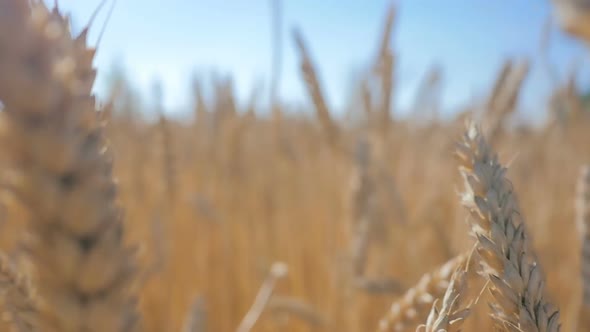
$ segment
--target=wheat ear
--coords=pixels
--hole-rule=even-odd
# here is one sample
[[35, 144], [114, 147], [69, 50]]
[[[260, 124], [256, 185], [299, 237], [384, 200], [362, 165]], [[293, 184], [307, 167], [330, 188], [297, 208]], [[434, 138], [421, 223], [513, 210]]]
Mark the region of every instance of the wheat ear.
[[51, 12], [42, 1], [12, 0], [0, 0], [0, 98], [6, 109], [1, 115], [0, 139], [3, 143], [3, 156], [11, 167], [2, 179], [28, 211], [28, 226], [30, 233], [25, 245], [35, 268], [35, 285], [41, 300], [38, 311], [40, 331], [76, 332], [81, 331], [132, 331], [136, 325], [135, 296], [134, 292], [136, 264], [132, 250], [123, 245], [124, 233], [121, 210], [116, 203], [118, 194], [112, 173], [112, 161], [103, 137], [103, 130], [91, 91], [96, 73], [92, 66], [95, 50], [86, 46], [86, 29], [77, 38], [72, 38], [67, 18], [60, 13], [56, 6]]
[[488, 136], [490, 141], [493, 142], [498, 138], [507, 119], [515, 111], [517, 101], [522, 89], [524, 81], [530, 70], [530, 65], [528, 61], [524, 61], [516, 63], [512, 61], [507, 61], [500, 73], [486, 107], [487, 111], [486, 115], [490, 125], [488, 129]]
[[400, 300], [393, 303], [389, 312], [381, 319], [378, 329], [379, 332], [392, 332], [405, 331], [412, 327], [415, 327], [426, 319], [435, 299], [442, 297], [445, 293], [451, 281], [453, 274], [456, 269], [467, 261], [467, 255], [463, 254], [452, 259], [437, 269], [424, 275], [414, 287], [409, 289]]
[[392, 98], [394, 81], [393, 80], [395, 58], [391, 46], [391, 37], [393, 33], [393, 26], [396, 16], [396, 7], [392, 1], [387, 12], [381, 37], [381, 42], [379, 48], [379, 53], [373, 69], [377, 75], [380, 82], [379, 124], [382, 135], [386, 135], [389, 131], [391, 127], [392, 118], [391, 114]]
[[307, 88], [309, 94], [315, 106], [317, 116], [321, 125], [327, 136], [328, 141], [332, 146], [337, 145], [340, 134], [340, 130], [337, 124], [332, 118], [328, 107], [326, 103], [322, 89], [317, 75], [317, 71], [314, 66], [302, 35], [300, 31], [294, 28], [293, 33], [293, 38], [300, 57], [300, 66], [301, 74]]
[[467, 260], [456, 269], [451, 278], [450, 283], [446, 291], [442, 300], [442, 304], [440, 308], [438, 306], [438, 298], [434, 303], [427, 319], [426, 324], [420, 326], [417, 331], [432, 332], [459, 332], [464, 321], [470, 315], [470, 305], [465, 304], [465, 296], [467, 289]]
[[485, 268], [485, 272], [491, 283], [490, 290], [495, 301], [490, 305], [493, 311], [492, 315], [499, 330], [518, 331], [560, 331], [559, 312], [553, 308], [544, 297], [544, 277], [527, 240], [527, 236], [516, 201], [512, 186], [505, 176], [506, 169], [498, 162], [498, 158], [481, 134], [479, 128], [471, 124], [457, 147], [456, 153], [460, 163], [460, 170], [465, 182], [465, 191], [462, 202], [470, 213], [470, 222], [472, 230], [478, 242], [478, 252]]
[[1, 294], [5, 313], [9, 315], [9, 320], [14, 330], [18, 332], [29, 332], [38, 331], [37, 303], [29, 283], [29, 280], [19, 273], [16, 269], [11, 266], [9, 261], [4, 255], [0, 255], [0, 296]]

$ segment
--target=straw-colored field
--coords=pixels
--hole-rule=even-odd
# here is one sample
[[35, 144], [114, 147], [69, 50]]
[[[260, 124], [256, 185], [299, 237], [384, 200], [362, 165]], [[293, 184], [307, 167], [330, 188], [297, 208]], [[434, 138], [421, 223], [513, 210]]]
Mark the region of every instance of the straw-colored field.
[[[395, 11], [389, 10], [382, 34], [374, 37], [381, 51], [374, 56], [374, 68], [363, 79], [354, 121], [337, 120], [322, 94], [321, 64], [313, 61], [313, 35], [293, 34], [301, 63], [302, 84], [307, 88], [316, 116], [286, 113], [278, 100], [270, 116], [261, 116], [254, 106], [237, 107], [229, 80], [214, 82], [212, 97], [204, 98], [204, 82], [195, 82], [192, 121], [179, 121], [161, 115], [159, 121], [147, 121], [124, 80], [114, 86], [111, 101], [101, 109], [90, 96], [94, 75], [91, 66], [94, 55], [82, 38], [71, 37], [61, 13], [47, 11], [39, 1], [0, 0], [0, 118], [2, 206], [0, 241], [4, 253], [0, 277], [4, 321], [0, 331], [192, 331], [415, 331], [420, 324], [425, 331], [463, 331], [558, 331], [590, 331], [590, 214], [590, 175], [583, 167], [590, 162], [590, 117], [573, 77], [556, 89], [547, 108], [551, 119], [540, 128], [519, 127], [511, 121], [529, 64], [507, 59], [486, 99], [445, 122], [395, 118], [391, 111], [396, 60], [388, 42]], [[588, 22], [568, 15], [561, 24], [574, 35], [584, 38]], [[430, 85], [421, 93], [427, 99]]]

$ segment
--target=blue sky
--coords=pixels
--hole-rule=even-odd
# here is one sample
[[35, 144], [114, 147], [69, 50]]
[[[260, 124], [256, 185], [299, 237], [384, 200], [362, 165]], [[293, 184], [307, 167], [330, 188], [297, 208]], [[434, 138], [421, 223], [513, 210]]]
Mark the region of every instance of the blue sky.
[[[155, 78], [163, 80], [165, 106], [172, 111], [188, 103], [190, 74], [195, 71], [206, 74], [212, 70], [233, 75], [239, 97], [245, 101], [255, 83], [263, 81], [268, 88], [271, 64], [271, 35], [270, 0], [118, 0], [99, 49], [96, 64], [99, 69], [97, 89], [100, 94], [109, 69], [114, 62], [123, 63], [129, 74], [147, 96]], [[532, 74], [528, 77], [523, 99], [525, 114], [535, 114], [544, 103], [551, 85], [540, 61], [539, 47], [542, 29], [551, 12], [550, 0], [398, 0], [399, 13], [392, 42], [399, 57], [396, 96], [401, 109], [411, 104], [418, 83], [430, 66], [436, 63], [443, 67], [444, 75], [443, 101], [446, 108], [452, 109], [476, 97], [485, 95], [498, 69], [507, 56], [528, 57], [533, 60]], [[290, 37], [290, 28], [296, 25], [302, 30], [318, 69], [330, 104], [337, 108], [344, 106], [353, 71], [370, 60], [375, 51], [385, 11], [390, 0], [283, 0], [284, 32], [282, 77], [280, 95], [287, 102], [307, 102], [298, 71], [296, 55]], [[564, 78], [572, 63], [588, 56], [583, 46], [554, 28], [551, 34], [550, 60]], [[60, 7], [72, 15], [77, 26], [84, 25], [101, 0], [59, 0]], [[95, 41], [107, 11], [105, 7], [95, 22], [90, 41]], [[582, 62], [582, 76], [590, 77], [588, 63]], [[582, 81], [587, 87], [588, 80]]]

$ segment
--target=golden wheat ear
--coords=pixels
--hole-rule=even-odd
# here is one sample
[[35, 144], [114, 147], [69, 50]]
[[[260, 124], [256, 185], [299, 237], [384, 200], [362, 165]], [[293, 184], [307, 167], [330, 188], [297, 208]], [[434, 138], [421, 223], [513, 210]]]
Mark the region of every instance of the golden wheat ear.
[[268, 304], [268, 308], [275, 316], [287, 315], [298, 319], [306, 323], [311, 327], [321, 328], [328, 325], [327, 318], [322, 315], [318, 310], [308, 303], [298, 298], [273, 295]]
[[340, 128], [333, 118], [327, 105], [321, 85], [318, 76], [317, 71], [313, 63], [305, 41], [299, 29], [294, 29], [292, 32], [295, 46], [298, 51], [300, 58], [300, 71], [308, 93], [315, 106], [317, 117], [327, 138], [329, 144], [336, 147], [341, 136]]
[[425, 324], [420, 326], [416, 331], [433, 332], [460, 332], [463, 323], [470, 313], [470, 305], [464, 303], [466, 299], [467, 283], [467, 260], [456, 269], [452, 276], [448, 287], [442, 299], [440, 308], [436, 299], [434, 303]]
[[443, 297], [452, 281], [454, 273], [460, 266], [464, 265], [468, 258], [467, 254], [462, 254], [450, 260], [434, 271], [424, 274], [418, 283], [407, 291], [403, 297], [392, 304], [391, 308], [387, 314], [383, 317], [379, 323], [378, 332], [389, 332], [406, 331], [425, 321], [434, 303], [435, 299]]
[[96, 73], [92, 66], [95, 51], [86, 46], [86, 34], [73, 38], [70, 33], [68, 20], [56, 8], [49, 10], [42, 1], [12, 0], [0, 0], [0, 98], [5, 108], [0, 117], [0, 136], [4, 160], [9, 167], [1, 178], [27, 210], [29, 235], [26, 243], [27, 251], [35, 268], [34, 281], [40, 300], [38, 311], [40, 331], [133, 331], [137, 325], [135, 285], [136, 265], [134, 250], [124, 245], [124, 228], [121, 209], [117, 205], [118, 192], [113, 178], [110, 152], [106, 146], [101, 125], [91, 91]]
[[506, 169], [500, 164], [496, 155], [481, 134], [477, 126], [470, 124], [460, 143], [458, 143], [456, 152], [460, 165], [460, 171], [465, 181], [465, 190], [463, 196], [463, 203], [470, 214], [471, 229], [478, 242], [478, 252], [484, 267], [484, 273], [490, 281], [490, 290], [494, 300], [490, 305], [493, 311], [492, 316], [499, 330], [518, 331], [560, 331], [559, 312], [544, 298], [544, 277], [531, 247], [527, 242], [527, 235], [512, 186], [505, 175]]

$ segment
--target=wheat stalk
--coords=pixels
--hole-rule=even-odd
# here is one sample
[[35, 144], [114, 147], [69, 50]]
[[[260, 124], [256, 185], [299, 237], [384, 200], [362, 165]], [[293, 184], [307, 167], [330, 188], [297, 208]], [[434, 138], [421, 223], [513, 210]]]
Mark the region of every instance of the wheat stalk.
[[161, 142], [162, 154], [161, 156], [163, 172], [163, 177], [165, 181], [165, 194], [169, 204], [168, 207], [172, 207], [174, 204], [178, 185], [177, 184], [177, 173], [176, 158], [174, 149], [173, 138], [171, 132], [171, 124], [163, 112], [159, 113], [158, 130], [160, 134]]
[[387, 11], [385, 20], [382, 31], [378, 54], [374, 66], [373, 70], [377, 75], [380, 81], [380, 93], [379, 116], [379, 127], [383, 135], [387, 134], [390, 128], [392, 119], [391, 114], [391, 110], [393, 87], [394, 56], [390, 44], [393, 31], [393, 26], [396, 15], [396, 8], [393, 2], [392, 2]]
[[190, 308], [190, 309], [186, 316], [182, 331], [185, 332], [207, 332], [207, 315], [205, 298], [199, 295], [194, 301]]
[[193, 103], [193, 109], [194, 121], [198, 129], [203, 130], [207, 128], [208, 116], [208, 108], [203, 95], [202, 87], [202, 83], [198, 76], [194, 76], [192, 79], [192, 90], [191, 88]]
[[399, 281], [395, 279], [391, 278], [374, 278], [370, 279], [366, 277], [362, 276], [358, 276], [353, 279], [354, 286], [364, 291], [368, 294], [384, 294], [386, 293], [401, 294], [405, 289]]
[[314, 307], [302, 300], [296, 298], [281, 296], [273, 296], [268, 303], [268, 309], [277, 315], [287, 314], [297, 318], [305, 322], [310, 326], [315, 327], [324, 327], [326, 324], [326, 318], [321, 315]]
[[460, 164], [460, 169], [465, 181], [465, 191], [462, 202], [470, 213], [470, 223], [478, 243], [478, 251], [485, 268], [485, 272], [491, 283], [490, 290], [495, 302], [491, 303], [492, 315], [499, 330], [518, 331], [560, 331], [559, 314], [544, 297], [544, 277], [527, 240], [527, 236], [510, 182], [505, 177], [506, 169], [499, 163], [496, 155], [480, 133], [479, 128], [471, 124], [457, 147], [457, 154]]
[[282, 56], [282, 24], [283, 20], [282, 15], [282, 0], [270, 0], [271, 4], [272, 16], [272, 53], [270, 95], [270, 104], [273, 116], [278, 117], [277, 113], [279, 108], [280, 82], [281, 78]]
[[5, 105], [0, 133], [4, 149], [3, 156], [10, 165], [3, 179], [28, 210], [30, 236], [25, 244], [35, 268], [36, 285], [41, 301], [38, 308], [40, 331], [132, 331], [136, 325], [135, 298], [133, 288], [136, 268], [133, 250], [124, 246], [123, 242], [125, 233], [120, 209], [116, 203], [117, 188], [113, 180], [111, 155], [104, 142], [102, 130], [91, 91], [96, 73], [92, 67], [95, 50], [86, 46], [86, 30], [76, 38], [71, 37], [68, 20], [55, 7], [51, 12], [41, 1], [1, 0], [0, 6], [0, 98]]
[[287, 267], [284, 263], [276, 262], [271, 267], [269, 274], [261, 287], [256, 297], [252, 306], [245, 316], [236, 330], [236, 332], [248, 332], [252, 329], [259, 318], [265, 310], [271, 298], [276, 282], [280, 279], [285, 277], [287, 273]]
[[486, 106], [487, 112], [486, 116], [490, 124], [488, 130], [488, 134], [491, 142], [494, 142], [498, 137], [508, 117], [515, 111], [517, 101], [525, 79], [529, 71], [530, 66], [528, 61], [524, 61], [516, 64], [511, 61], [507, 61], [500, 72], [492, 93], [489, 98]]

